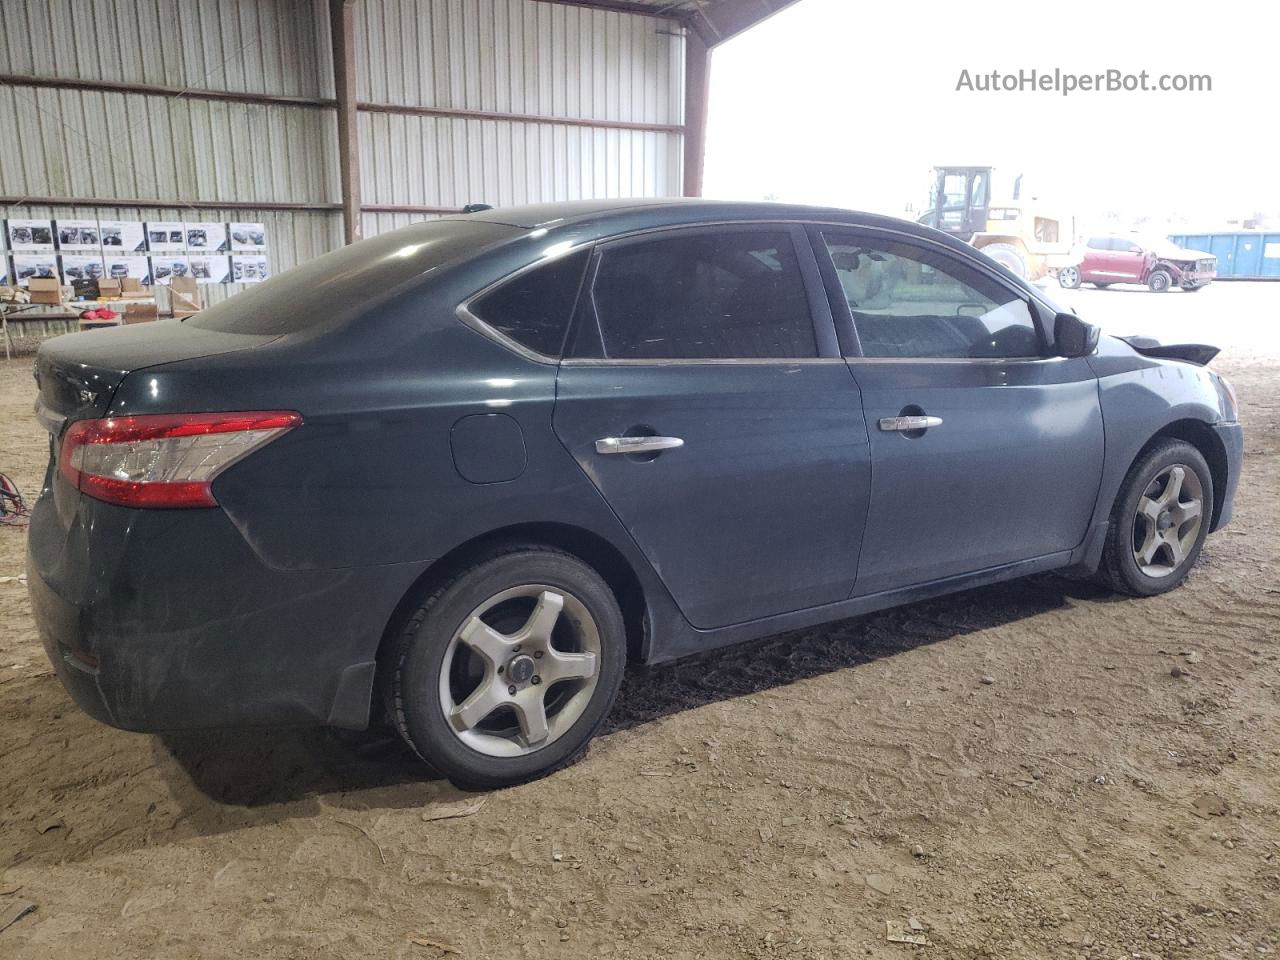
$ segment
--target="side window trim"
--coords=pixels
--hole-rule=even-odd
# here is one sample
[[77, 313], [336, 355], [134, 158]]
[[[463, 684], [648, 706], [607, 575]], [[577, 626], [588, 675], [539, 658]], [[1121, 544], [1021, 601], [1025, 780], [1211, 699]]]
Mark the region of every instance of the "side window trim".
[[[564, 347], [562, 362], [587, 364], [652, 365], [663, 364], [721, 364], [725, 363], [788, 364], [839, 361], [841, 354], [830, 305], [822, 284], [820, 258], [803, 225], [793, 221], [779, 220], [761, 220], [681, 224], [661, 227], [601, 240], [596, 243], [579, 295], [578, 303]], [[573, 352], [581, 325], [594, 325], [592, 339], [603, 348], [604, 340], [595, 301], [595, 284], [601, 261], [609, 250], [674, 234], [688, 235], [759, 231], [763, 229], [789, 233], [799, 267], [817, 350], [816, 357], [738, 358], [620, 358], [576, 356]]]
[[[1044, 315], [1037, 301], [996, 273], [987, 269], [975, 259], [961, 258], [952, 251], [925, 238], [878, 228], [834, 223], [811, 223], [807, 228], [814, 253], [818, 257], [826, 294], [846, 359], [866, 362], [965, 363], [1026, 363], [1058, 359], [1050, 354]], [[867, 357], [863, 351], [854, 320], [826, 240], [826, 233], [853, 235], [864, 235], [871, 239], [879, 238], [933, 252], [978, 273], [1007, 290], [1026, 304], [1040, 346], [1040, 355], [1035, 357], [988, 358], [974, 357]]]

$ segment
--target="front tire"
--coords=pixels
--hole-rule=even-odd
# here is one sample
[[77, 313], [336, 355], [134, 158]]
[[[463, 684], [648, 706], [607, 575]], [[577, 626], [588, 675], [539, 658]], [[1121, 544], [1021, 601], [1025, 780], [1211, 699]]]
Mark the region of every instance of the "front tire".
[[1160, 293], [1167, 292], [1170, 288], [1172, 284], [1172, 275], [1166, 271], [1162, 269], [1154, 271], [1149, 277], [1148, 282], [1149, 289], [1153, 292]]
[[1199, 556], [1211, 522], [1214, 500], [1213, 480], [1205, 459], [1193, 445], [1181, 440], [1169, 439], [1160, 441], [1147, 450], [1130, 469], [1114, 504], [1099, 573], [1104, 583], [1116, 591], [1136, 596], [1152, 596], [1172, 590], [1183, 582]]
[[1006, 243], [995, 243], [981, 248], [982, 252], [1004, 266], [1020, 279], [1026, 279], [1028, 275], [1028, 268], [1024, 252], [1017, 246]]
[[421, 758], [462, 789], [493, 789], [536, 779], [576, 761], [613, 707], [627, 661], [623, 616], [609, 587], [595, 571], [572, 555], [537, 545], [522, 545], [492, 553], [437, 589], [410, 619], [384, 668], [389, 676], [388, 711], [407, 743]]
[[1111, 284], [1108, 282], [1095, 282], [1094, 285], [1096, 289], [1102, 290], [1107, 289]]

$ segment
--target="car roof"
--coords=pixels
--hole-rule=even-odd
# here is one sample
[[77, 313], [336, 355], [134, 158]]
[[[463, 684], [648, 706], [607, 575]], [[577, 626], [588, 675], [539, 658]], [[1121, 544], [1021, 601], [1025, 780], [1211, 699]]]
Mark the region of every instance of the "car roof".
[[906, 221], [837, 208], [761, 201], [710, 200], [701, 198], [660, 197], [584, 200], [495, 207], [468, 214], [455, 214], [443, 219], [488, 221], [525, 229], [550, 228], [583, 221], [603, 222], [613, 218], [632, 220], [638, 215], [651, 220], [655, 225], [706, 220], [709, 216], [727, 219], [752, 219], [811, 220], [902, 225]]

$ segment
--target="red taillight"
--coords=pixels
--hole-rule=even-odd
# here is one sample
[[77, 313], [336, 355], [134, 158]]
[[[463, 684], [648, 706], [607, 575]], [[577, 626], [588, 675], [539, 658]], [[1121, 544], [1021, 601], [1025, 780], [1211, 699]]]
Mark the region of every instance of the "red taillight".
[[293, 412], [238, 412], [224, 413], [144, 415], [73, 422], [64, 435], [59, 459], [61, 472], [80, 492], [107, 502], [132, 507], [165, 508], [217, 507], [211, 488], [212, 482], [224, 469], [303, 422], [300, 414]]

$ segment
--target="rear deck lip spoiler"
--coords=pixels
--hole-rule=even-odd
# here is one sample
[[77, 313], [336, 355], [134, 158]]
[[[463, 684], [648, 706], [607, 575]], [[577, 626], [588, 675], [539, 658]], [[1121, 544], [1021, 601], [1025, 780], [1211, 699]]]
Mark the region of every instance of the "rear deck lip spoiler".
[[1121, 337], [1118, 338], [1143, 355], [1159, 358], [1180, 360], [1203, 366], [1208, 365], [1220, 352], [1220, 348], [1211, 345], [1190, 343], [1176, 344], [1161, 344], [1151, 338], [1138, 336]]

